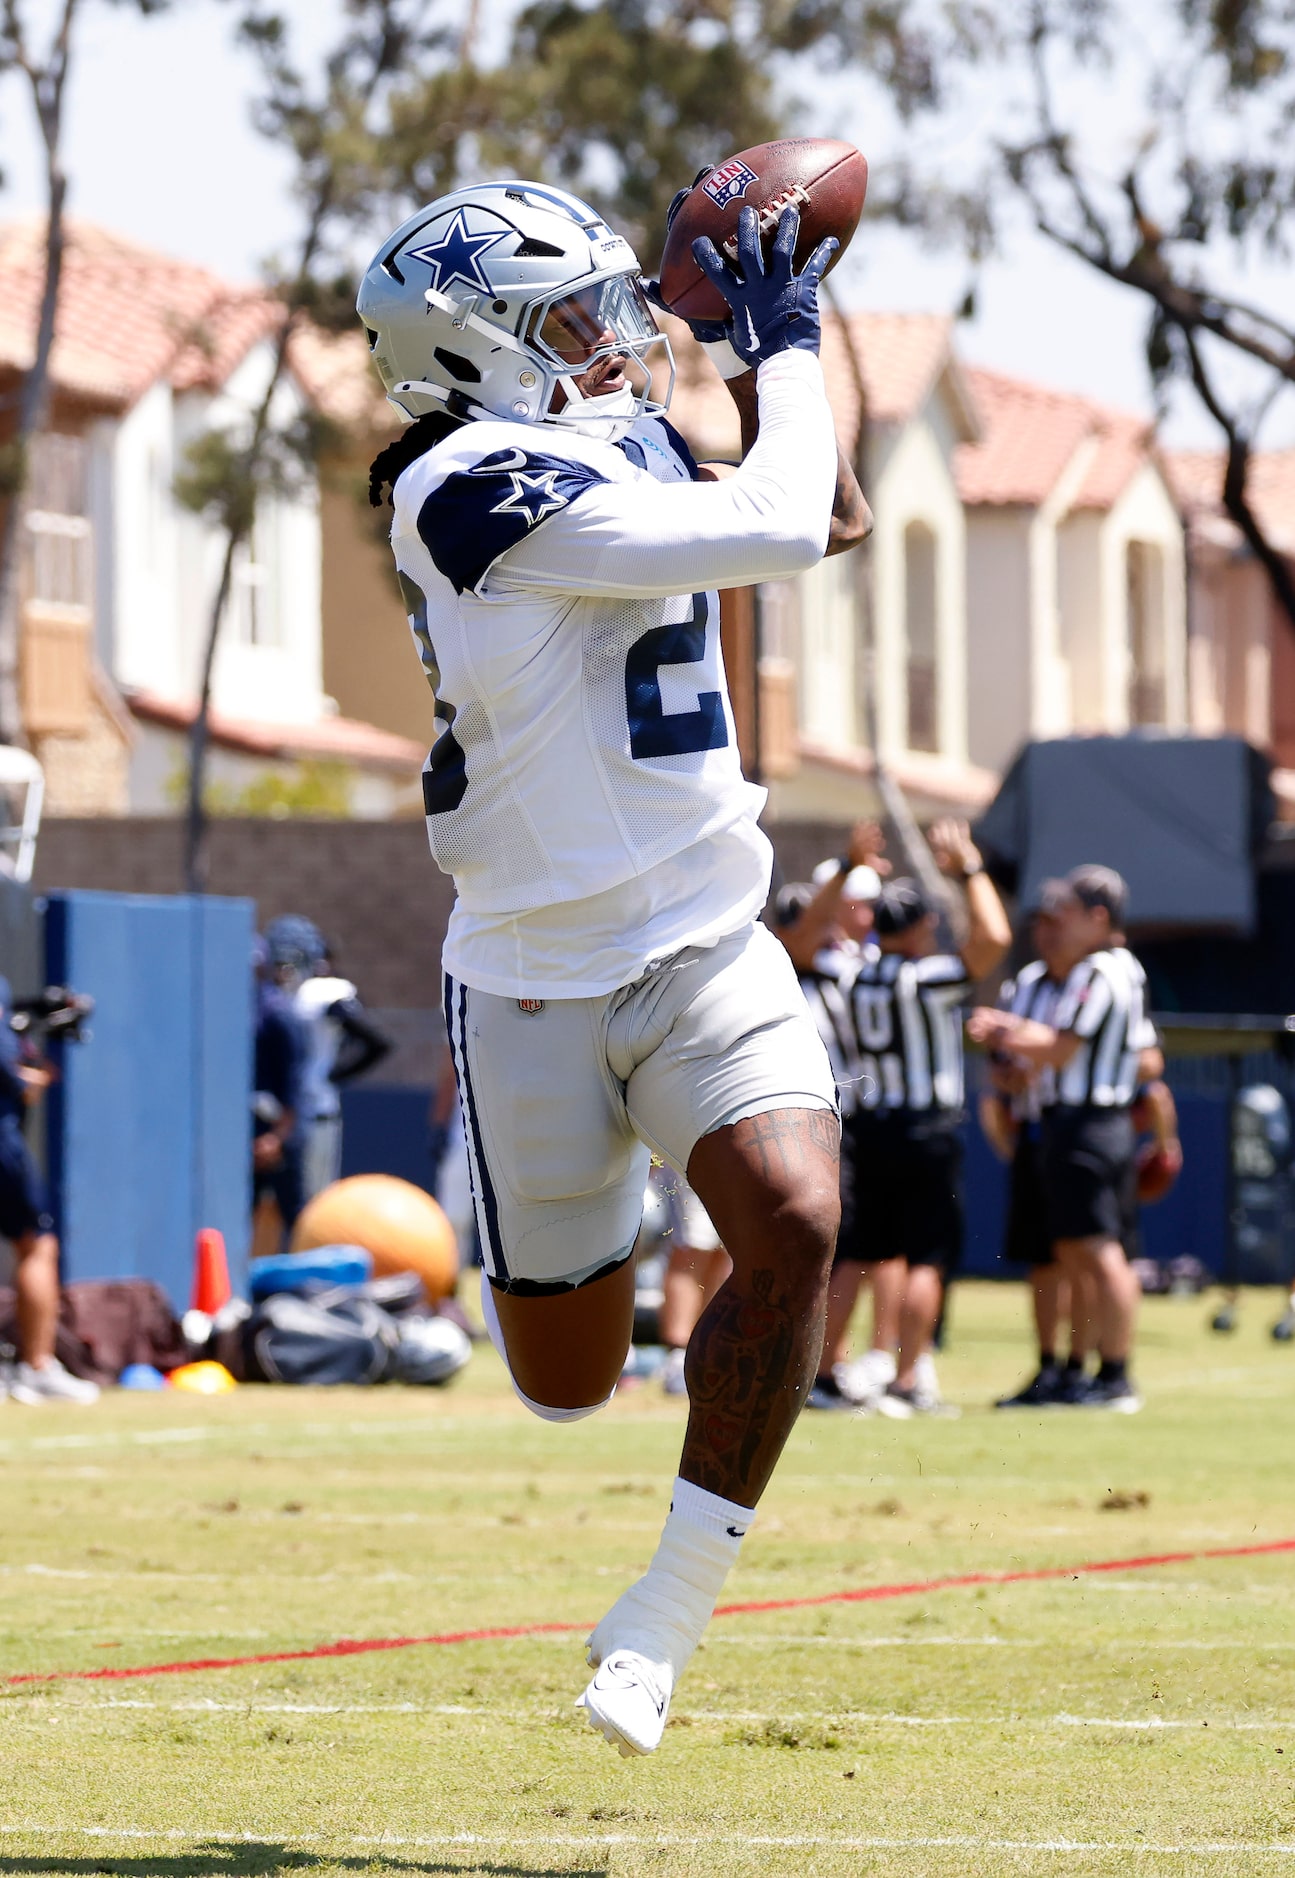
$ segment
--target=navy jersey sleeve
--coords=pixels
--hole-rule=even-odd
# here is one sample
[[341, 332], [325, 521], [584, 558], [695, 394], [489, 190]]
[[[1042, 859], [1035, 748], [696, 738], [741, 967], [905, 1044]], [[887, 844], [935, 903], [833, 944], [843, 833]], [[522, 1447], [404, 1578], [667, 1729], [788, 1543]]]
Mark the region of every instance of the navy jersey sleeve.
[[586, 464], [541, 453], [514, 448], [494, 451], [471, 469], [452, 472], [425, 500], [418, 514], [417, 530], [436, 567], [458, 592], [475, 591], [494, 562], [552, 515], [566, 508], [578, 495], [608, 480]]
[[267, 998], [262, 1008], [255, 1038], [255, 1081], [257, 1091], [272, 1095], [283, 1109], [297, 1113], [301, 1107], [303, 1081], [308, 1054], [308, 1040], [304, 1026], [280, 998]]

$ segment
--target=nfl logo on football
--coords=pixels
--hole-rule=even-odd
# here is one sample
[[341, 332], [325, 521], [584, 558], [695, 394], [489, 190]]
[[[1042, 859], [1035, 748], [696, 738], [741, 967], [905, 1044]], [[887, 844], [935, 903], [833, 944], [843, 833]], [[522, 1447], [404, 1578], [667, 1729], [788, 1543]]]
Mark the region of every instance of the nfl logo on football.
[[719, 166], [704, 180], [702, 187], [721, 209], [731, 202], [743, 196], [750, 185], [758, 180], [755, 172], [744, 162], [739, 159], [734, 159]]

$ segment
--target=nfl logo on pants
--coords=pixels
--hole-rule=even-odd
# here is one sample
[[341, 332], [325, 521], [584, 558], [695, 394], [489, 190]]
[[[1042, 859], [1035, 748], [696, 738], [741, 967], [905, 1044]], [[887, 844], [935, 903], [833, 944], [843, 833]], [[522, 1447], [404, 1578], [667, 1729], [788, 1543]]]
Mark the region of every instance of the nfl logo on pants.
[[523, 1015], [537, 1015], [543, 1013], [545, 1006], [545, 1001], [541, 999], [527, 998], [517, 999], [518, 1008]]

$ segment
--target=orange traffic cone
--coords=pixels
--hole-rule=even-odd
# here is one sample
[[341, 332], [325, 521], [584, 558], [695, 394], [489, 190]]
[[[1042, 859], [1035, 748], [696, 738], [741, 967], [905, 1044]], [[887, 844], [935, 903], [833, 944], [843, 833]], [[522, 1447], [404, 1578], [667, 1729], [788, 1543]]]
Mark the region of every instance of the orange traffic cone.
[[194, 1277], [190, 1307], [212, 1317], [231, 1299], [232, 1293], [223, 1235], [217, 1229], [200, 1229], [196, 1236]]

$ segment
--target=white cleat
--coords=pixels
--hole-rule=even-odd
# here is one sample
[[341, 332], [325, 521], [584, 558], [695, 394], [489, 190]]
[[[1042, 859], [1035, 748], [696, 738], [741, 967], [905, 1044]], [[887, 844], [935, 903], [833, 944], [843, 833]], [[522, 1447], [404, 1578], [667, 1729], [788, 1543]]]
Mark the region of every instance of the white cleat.
[[590, 1724], [625, 1758], [649, 1754], [659, 1745], [664, 1731], [672, 1689], [668, 1667], [628, 1649], [616, 1649], [604, 1658], [576, 1706], [585, 1710]]
[[96, 1384], [71, 1375], [56, 1358], [50, 1357], [38, 1368], [19, 1361], [8, 1376], [8, 1393], [15, 1402], [29, 1406], [39, 1406], [52, 1402], [66, 1402], [88, 1407], [99, 1399], [100, 1391]]

